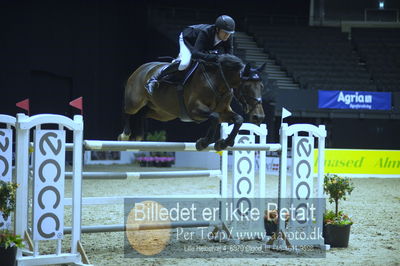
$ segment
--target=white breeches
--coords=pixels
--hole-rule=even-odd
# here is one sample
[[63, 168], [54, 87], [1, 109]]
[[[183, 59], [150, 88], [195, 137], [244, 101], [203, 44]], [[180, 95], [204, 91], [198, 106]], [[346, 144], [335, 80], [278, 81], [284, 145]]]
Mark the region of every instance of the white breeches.
[[179, 41], [180, 51], [178, 57], [181, 61], [179, 67], [178, 66], [179, 71], [185, 70], [189, 65], [191, 60], [191, 53], [190, 51], [184, 42], [182, 32], [179, 37]]

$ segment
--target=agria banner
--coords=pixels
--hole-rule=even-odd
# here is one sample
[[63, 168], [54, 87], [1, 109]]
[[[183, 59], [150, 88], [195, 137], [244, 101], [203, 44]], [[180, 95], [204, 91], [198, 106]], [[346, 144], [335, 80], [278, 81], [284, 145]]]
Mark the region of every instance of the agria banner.
[[358, 109], [381, 110], [391, 110], [391, 93], [387, 92], [348, 91], [329, 91], [319, 90], [319, 94], [318, 105], [319, 108], [340, 109]]

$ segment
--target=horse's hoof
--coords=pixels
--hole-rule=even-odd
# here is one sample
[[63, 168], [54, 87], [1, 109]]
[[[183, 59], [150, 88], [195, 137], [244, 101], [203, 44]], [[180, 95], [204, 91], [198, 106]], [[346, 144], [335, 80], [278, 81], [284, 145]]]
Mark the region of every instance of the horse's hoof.
[[117, 140], [118, 138], [118, 141], [129, 141], [130, 135], [127, 135], [123, 133], [122, 133], [118, 136]]
[[208, 146], [203, 139], [200, 139], [196, 141], [196, 145], [195, 146], [197, 151], [200, 151], [204, 149]]
[[226, 140], [220, 139], [216, 141], [214, 145], [214, 149], [217, 151], [219, 151], [223, 150], [227, 148], [227, 143], [224, 141]]

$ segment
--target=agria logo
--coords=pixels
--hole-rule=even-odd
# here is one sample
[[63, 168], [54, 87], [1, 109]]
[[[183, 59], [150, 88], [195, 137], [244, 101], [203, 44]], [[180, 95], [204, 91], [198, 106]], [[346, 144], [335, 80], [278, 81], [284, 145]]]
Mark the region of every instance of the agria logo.
[[341, 91], [339, 94], [337, 101], [338, 102], [342, 102], [346, 104], [347, 105], [349, 105], [354, 103], [371, 104], [373, 98], [371, 94], [359, 94], [359, 92], [355, 92], [347, 93], [346, 94]]

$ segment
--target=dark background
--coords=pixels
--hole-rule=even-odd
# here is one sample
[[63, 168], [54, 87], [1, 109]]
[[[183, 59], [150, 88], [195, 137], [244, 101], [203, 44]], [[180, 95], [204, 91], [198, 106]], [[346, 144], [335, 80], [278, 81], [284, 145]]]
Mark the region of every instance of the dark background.
[[[246, 13], [257, 12], [261, 9], [267, 14], [284, 14], [290, 16], [308, 17], [310, 3], [306, 0], [266, 1], [248, 0], [244, 2], [222, 1], [149, 1], [144, 0], [126, 1], [109, 1], [92, 0], [84, 1], [0, 1], [0, 113], [12, 115], [22, 111], [15, 107], [15, 103], [29, 97], [31, 104], [31, 115], [42, 113], [52, 113], [65, 115], [71, 117], [79, 112], [67, 104], [72, 100], [83, 95], [84, 105], [85, 139], [115, 139], [122, 129], [121, 116], [123, 105], [124, 82], [137, 67], [146, 62], [156, 60], [158, 56], [176, 56], [178, 51], [177, 45], [158, 31], [152, 23], [151, 9], [158, 6], [201, 8], [207, 8], [218, 14], [231, 14], [238, 22], [238, 31]], [[293, 117], [286, 120], [290, 123], [298, 122], [329, 123], [331, 131], [339, 139], [334, 146], [338, 148], [400, 148], [400, 144], [371, 139], [370, 131], [376, 131], [376, 127], [381, 127], [382, 140], [395, 137], [398, 121], [355, 119], [334, 119], [322, 120]], [[192, 141], [203, 135], [207, 124], [184, 123], [176, 120], [166, 123], [151, 121], [148, 130], [167, 129], [168, 141]], [[344, 14], [343, 6], [350, 1], [335, 1], [325, 1], [325, 5], [332, 6], [332, 11], [327, 15]], [[360, 123], [357, 131], [342, 130], [355, 123]], [[374, 5], [375, 1], [365, 1], [366, 5]], [[352, 7], [364, 1], [357, 1]]]

